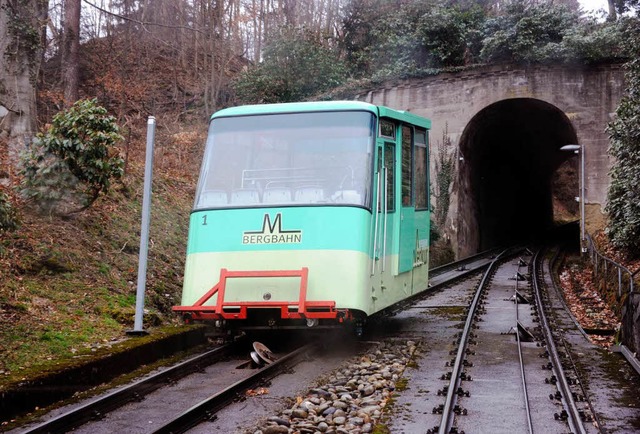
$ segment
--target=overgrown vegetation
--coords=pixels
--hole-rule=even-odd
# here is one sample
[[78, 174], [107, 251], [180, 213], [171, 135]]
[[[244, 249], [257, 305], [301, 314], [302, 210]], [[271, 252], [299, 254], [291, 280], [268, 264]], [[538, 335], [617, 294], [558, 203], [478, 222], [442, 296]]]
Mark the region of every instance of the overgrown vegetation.
[[1, 54], [7, 57], [16, 56], [20, 53], [24, 52], [34, 54], [40, 49], [40, 34], [38, 28], [33, 25], [29, 17], [28, 5], [19, 0], [9, 0], [0, 7], [7, 16], [8, 33], [11, 37], [11, 40], [7, 47], [7, 51]]
[[[82, 197], [94, 202], [81, 212], [61, 216], [36, 213], [22, 201], [6, 200], [20, 217], [20, 225], [12, 231], [0, 231], [0, 387], [53, 366], [62, 366], [74, 357], [85, 357], [124, 338], [124, 331], [133, 326], [137, 273], [145, 135], [146, 123], [142, 120], [129, 124], [127, 144], [117, 140], [118, 133], [114, 120], [94, 101], [80, 101], [77, 108], [58, 114], [39, 139], [53, 148], [47, 161], [55, 159], [60, 170], [75, 181], [72, 185]], [[148, 269], [145, 303], [145, 329], [181, 324], [169, 308], [179, 303], [186, 244], [188, 220], [207, 122], [199, 120], [192, 124], [177, 121], [173, 112], [158, 112], [156, 116], [160, 126], [156, 139]], [[0, 170], [17, 192], [21, 187], [5, 159], [0, 157]], [[45, 176], [42, 182], [54, 191], [65, 186], [43, 169]], [[122, 174], [122, 161], [119, 154], [129, 154], [127, 171], [117, 183], [112, 182]], [[70, 131], [71, 139], [62, 139], [59, 134]], [[160, 62], [154, 66], [160, 70], [167, 68]], [[141, 101], [129, 100], [134, 105]]]
[[565, 58], [567, 49], [563, 42], [567, 32], [571, 29], [579, 25], [578, 14], [570, 11], [563, 5], [556, 5], [549, 3], [542, 3], [535, 7], [530, 7], [524, 2], [518, 1], [507, 4], [506, 14], [497, 17], [488, 19], [483, 30], [484, 38], [480, 55], [483, 60], [489, 62], [554, 62]]
[[434, 176], [432, 176], [431, 193], [431, 197], [435, 198], [435, 203], [433, 209], [431, 225], [431, 245], [430, 258], [429, 262], [431, 267], [442, 265], [456, 259], [449, 239], [443, 237], [445, 225], [451, 202], [451, 187], [455, 173], [455, 165], [457, 154], [448, 132], [448, 125], [446, 125], [442, 132], [442, 138], [436, 142], [437, 153], [435, 153], [434, 166]]
[[616, 159], [611, 171], [611, 182], [608, 193], [607, 211], [609, 215], [607, 234], [614, 245], [626, 251], [630, 256], [635, 258], [640, 257], [640, 178], [639, 174], [640, 162], [640, 26], [637, 20], [630, 20], [626, 30], [628, 49], [633, 50], [635, 56], [626, 66], [626, 93], [616, 111], [616, 119], [610, 123], [608, 130], [611, 142], [610, 154]]
[[281, 27], [272, 37], [269, 44], [265, 48], [263, 61], [258, 65], [240, 76], [235, 84], [235, 89], [239, 98], [244, 102], [259, 103], [290, 102], [300, 100], [332, 88], [342, 83], [346, 77], [346, 67], [335, 52], [323, 44], [321, 38], [315, 33], [291, 27]]
[[442, 133], [442, 139], [436, 142], [437, 151], [435, 161], [435, 175], [432, 186], [432, 196], [435, 197], [435, 221], [439, 227], [444, 227], [446, 218], [449, 210], [451, 199], [451, 187], [455, 173], [455, 166], [457, 155], [456, 149], [453, 145], [448, 132], [448, 125], [446, 125]]
[[54, 116], [51, 124], [44, 133], [38, 134], [35, 138], [32, 145], [22, 157], [22, 186], [21, 193], [43, 211], [56, 212], [77, 208], [78, 202], [82, 210], [93, 204], [100, 194], [108, 193], [112, 180], [121, 178], [123, 172], [124, 160], [119, 156], [115, 146], [122, 138], [114, 118], [108, 115], [106, 109], [98, 105], [96, 99], [77, 101], [70, 109], [60, 112]]
[[376, 82], [390, 79], [426, 76], [479, 64], [514, 63], [522, 64], [559, 63], [588, 64], [628, 58], [631, 54], [622, 44], [621, 24], [617, 21], [599, 22], [592, 18], [582, 17], [578, 10], [569, 8], [562, 3], [515, 0], [503, 3], [497, 8], [493, 2], [428, 2], [414, 1], [391, 3], [384, 0], [352, 0], [346, 6], [338, 38], [326, 38], [320, 33], [287, 30], [268, 40], [263, 60], [240, 76], [235, 85], [237, 96], [241, 102], [282, 102], [310, 98], [332, 86], [363, 78]]
[[[0, 252], [0, 283], [0, 385], [25, 375], [39, 367], [81, 354], [90, 354], [96, 349], [123, 338], [125, 330], [133, 326], [137, 272], [143, 168], [137, 162], [132, 164], [130, 174], [124, 178], [124, 186], [99, 198], [91, 208], [67, 218], [45, 218], [26, 212], [19, 230], [2, 235]], [[179, 302], [184, 262], [186, 234], [193, 182], [180, 181], [158, 172], [155, 179], [145, 306], [145, 329], [162, 324], [178, 324], [178, 319], [170, 313], [170, 307]]]

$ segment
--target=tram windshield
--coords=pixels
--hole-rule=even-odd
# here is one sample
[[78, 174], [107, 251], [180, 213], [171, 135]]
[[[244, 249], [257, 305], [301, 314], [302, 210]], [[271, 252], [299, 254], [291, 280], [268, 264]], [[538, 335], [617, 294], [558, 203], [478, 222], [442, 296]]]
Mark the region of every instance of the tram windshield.
[[375, 135], [375, 118], [373, 114], [365, 111], [346, 111], [342, 112], [314, 112], [260, 115], [216, 118], [211, 122], [196, 196], [195, 209], [235, 207], [260, 207], [285, 205], [342, 204], [371, 207], [371, 183], [372, 157]]

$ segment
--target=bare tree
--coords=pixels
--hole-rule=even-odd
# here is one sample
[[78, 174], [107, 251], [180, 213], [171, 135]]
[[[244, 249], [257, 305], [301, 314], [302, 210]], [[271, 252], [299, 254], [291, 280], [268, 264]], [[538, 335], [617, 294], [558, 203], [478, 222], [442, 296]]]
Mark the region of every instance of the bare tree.
[[0, 63], [0, 138], [7, 138], [9, 155], [13, 163], [17, 162], [17, 155], [30, 141], [36, 130], [36, 85], [41, 59], [42, 44], [41, 39], [41, 31], [46, 22], [48, 1], [44, 0], [0, 0], [0, 55], [2, 59]]
[[[244, 59], [260, 62], [267, 39], [282, 26], [302, 27], [318, 36], [317, 40], [329, 45], [335, 43], [341, 24], [341, 7], [345, 0], [54, 0], [54, 4], [62, 4], [61, 37], [58, 41], [62, 60], [61, 72], [66, 103], [71, 105], [77, 97], [78, 63], [73, 44], [79, 43], [81, 1], [86, 3], [82, 7], [93, 10], [90, 17], [96, 20], [96, 10], [100, 13], [99, 21], [104, 23], [97, 33], [109, 37], [100, 43], [113, 47], [113, 58], [109, 61], [107, 73], [100, 77], [99, 85], [112, 87], [108, 95], [121, 99], [119, 114], [121, 118], [130, 107], [132, 99], [124, 95], [132, 88], [120, 85], [133, 70], [143, 70], [167, 59], [172, 59], [169, 67], [161, 72], [163, 86], [168, 92], [158, 93], [143, 106], [139, 105], [135, 109], [152, 110], [176, 102], [186, 107], [194, 101], [208, 113], [227, 103], [232, 96], [230, 89], [230, 78], [244, 67]], [[120, 74], [114, 73], [114, 67], [120, 70]]]
[[607, 20], [610, 21], [616, 21], [617, 17], [616, 7], [615, 2], [615, 0], [608, 0], [608, 15]]
[[63, 43], [61, 53], [61, 62], [64, 90], [64, 103], [65, 107], [71, 107], [79, 98], [79, 56], [80, 32], [81, 0], [64, 0]]

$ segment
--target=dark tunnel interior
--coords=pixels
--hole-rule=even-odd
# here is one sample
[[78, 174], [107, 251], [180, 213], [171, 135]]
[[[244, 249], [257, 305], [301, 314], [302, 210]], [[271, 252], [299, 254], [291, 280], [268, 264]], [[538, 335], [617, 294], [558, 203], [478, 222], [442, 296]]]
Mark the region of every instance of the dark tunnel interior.
[[561, 164], [572, 157], [572, 153], [559, 150], [562, 146], [577, 143], [577, 137], [571, 122], [563, 112], [554, 106], [540, 100], [525, 98], [505, 100], [492, 104], [475, 115], [465, 129], [460, 140], [459, 180], [460, 184], [459, 219], [459, 251], [469, 253], [521, 241], [534, 240], [554, 224], [552, 194], [553, 175]]

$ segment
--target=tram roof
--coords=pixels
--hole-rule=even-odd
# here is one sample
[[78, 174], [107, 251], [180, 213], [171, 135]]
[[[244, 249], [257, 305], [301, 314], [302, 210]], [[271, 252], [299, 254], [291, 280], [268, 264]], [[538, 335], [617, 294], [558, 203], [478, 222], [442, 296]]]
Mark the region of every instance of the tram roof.
[[382, 106], [377, 106], [369, 103], [358, 101], [319, 101], [317, 102], [303, 102], [249, 105], [239, 106], [222, 109], [211, 116], [212, 121], [214, 118], [271, 114], [297, 113], [310, 112], [343, 111], [369, 111], [381, 117], [386, 117], [406, 122], [429, 129], [432, 125], [430, 120], [406, 111], [397, 110]]

